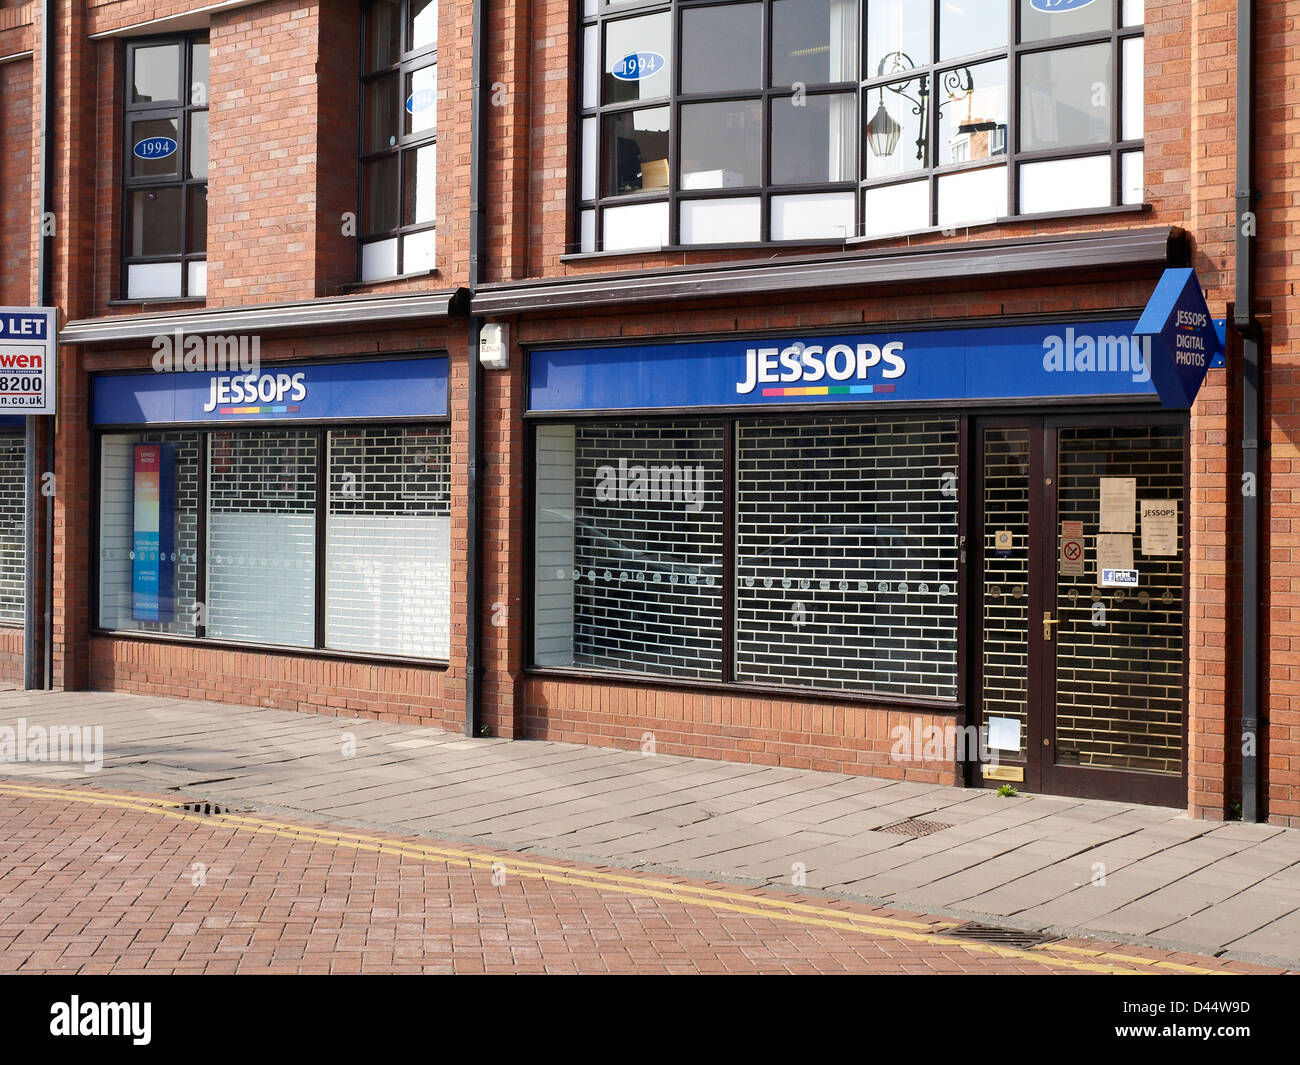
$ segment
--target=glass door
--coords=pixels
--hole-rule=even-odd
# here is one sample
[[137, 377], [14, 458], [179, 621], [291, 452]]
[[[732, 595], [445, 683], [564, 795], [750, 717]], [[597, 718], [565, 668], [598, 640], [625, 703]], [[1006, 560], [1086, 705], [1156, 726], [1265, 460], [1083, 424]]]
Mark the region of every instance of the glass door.
[[980, 769], [986, 784], [1011, 783], [1026, 790], [1173, 805], [1185, 803], [1186, 699], [1185, 417], [1157, 412], [1142, 415], [1046, 416], [977, 421], [979, 455], [975, 585], [978, 591], [975, 715], [998, 762]]

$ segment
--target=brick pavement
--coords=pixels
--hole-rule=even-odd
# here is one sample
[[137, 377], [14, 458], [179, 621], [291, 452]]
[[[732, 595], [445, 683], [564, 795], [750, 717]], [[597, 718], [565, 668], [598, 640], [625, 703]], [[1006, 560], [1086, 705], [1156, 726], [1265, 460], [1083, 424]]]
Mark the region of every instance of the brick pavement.
[[[99, 725], [104, 729], [105, 765], [97, 774], [73, 764], [29, 763], [0, 766], [9, 778], [216, 798], [254, 810], [433, 839], [461, 840], [505, 850], [737, 884], [790, 888], [797, 873], [804, 892], [903, 909], [1300, 969], [1300, 830], [1192, 820], [1179, 810], [1041, 796], [1006, 799], [981, 791], [543, 742], [478, 739], [391, 723], [119, 694], [0, 692], [0, 724]], [[912, 816], [952, 826], [916, 840], [874, 830]]]
[[31, 973], [634, 973], [1145, 973], [1266, 972], [1252, 965], [1079, 939], [1028, 950], [958, 942], [951, 923], [932, 916], [841, 901], [815, 902], [795, 894], [631, 873], [559, 860], [540, 862], [481, 847], [439, 846], [419, 837], [341, 832], [306, 822], [235, 814], [207, 816], [176, 810], [177, 797], [0, 781], [0, 971]]

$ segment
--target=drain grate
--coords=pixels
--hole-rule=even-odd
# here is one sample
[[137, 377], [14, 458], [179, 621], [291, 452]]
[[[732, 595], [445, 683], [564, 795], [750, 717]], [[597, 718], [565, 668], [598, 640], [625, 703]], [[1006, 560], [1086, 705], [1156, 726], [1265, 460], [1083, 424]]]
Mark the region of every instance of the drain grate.
[[909, 818], [878, 827], [871, 831], [903, 835], [912, 838], [918, 838], [936, 833], [954, 826], [950, 824], [913, 818]]
[[174, 806], [175, 809], [205, 816], [220, 816], [231, 813], [240, 812], [231, 807], [223, 806], [213, 802], [201, 801], [193, 801]]
[[961, 938], [965, 938], [1007, 947], [1026, 949], [1059, 941], [1065, 937], [1023, 930], [1005, 928], [975, 922], [971, 922], [945, 931], [943, 935]]

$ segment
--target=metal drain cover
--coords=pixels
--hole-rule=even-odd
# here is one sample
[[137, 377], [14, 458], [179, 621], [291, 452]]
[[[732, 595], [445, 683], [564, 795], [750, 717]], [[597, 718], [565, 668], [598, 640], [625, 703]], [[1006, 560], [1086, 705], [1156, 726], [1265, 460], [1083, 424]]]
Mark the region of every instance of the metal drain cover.
[[945, 930], [944, 935], [954, 937], [971, 939], [1002, 946], [1024, 949], [1059, 941], [1065, 937], [1024, 930], [1004, 928], [975, 922], [971, 922], [957, 927]]
[[205, 816], [220, 816], [232, 813], [241, 812], [234, 808], [207, 801], [193, 801], [174, 806], [175, 809]]
[[903, 835], [912, 838], [918, 838], [939, 832], [954, 826], [950, 824], [913, 818], [909, 818], [878, 827], [871, 831]]

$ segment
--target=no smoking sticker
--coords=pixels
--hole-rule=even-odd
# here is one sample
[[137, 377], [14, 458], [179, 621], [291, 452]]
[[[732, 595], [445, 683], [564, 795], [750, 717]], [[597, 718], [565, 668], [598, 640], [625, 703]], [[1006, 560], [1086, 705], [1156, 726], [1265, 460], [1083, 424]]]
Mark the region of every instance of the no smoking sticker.
[[1059, 573], [1064, 576], [1085, 576], [1085, 549], [1081, 522], [1062, 522]]

